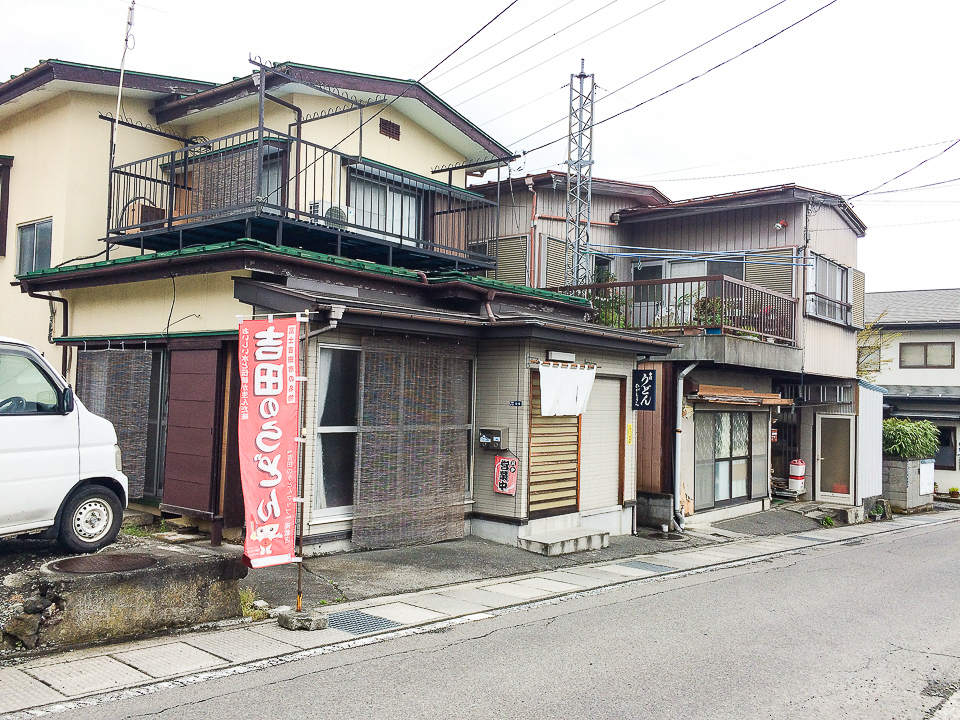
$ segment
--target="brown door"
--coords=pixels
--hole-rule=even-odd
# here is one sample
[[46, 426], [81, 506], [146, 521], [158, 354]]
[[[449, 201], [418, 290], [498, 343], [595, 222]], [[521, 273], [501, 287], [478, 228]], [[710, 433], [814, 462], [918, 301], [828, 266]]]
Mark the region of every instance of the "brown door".
[[219, 352], [215, 349], [196, 350], [171, 350], [168, 398], [166, 450], [162, 509], [202, 517], [213, 517], [217, 485], [219, 450], [218, 414], [219, 396]]

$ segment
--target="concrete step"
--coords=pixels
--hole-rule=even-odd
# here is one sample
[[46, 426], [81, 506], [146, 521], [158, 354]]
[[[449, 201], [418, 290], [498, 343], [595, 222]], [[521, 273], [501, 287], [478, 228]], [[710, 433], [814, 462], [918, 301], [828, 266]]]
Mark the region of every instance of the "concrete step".
[[609, 532], [587, 527], [579, 527], [563, 530], [546, 532], [518, 538], [519, 547], [528, 551], [547, 556], [553, 556], [609, 547]]
[[151, 514], [147, 512], [136, 510], [126, 509], [123, 514], [122, 527], [144, 527], [152, 525], [156, 518]]

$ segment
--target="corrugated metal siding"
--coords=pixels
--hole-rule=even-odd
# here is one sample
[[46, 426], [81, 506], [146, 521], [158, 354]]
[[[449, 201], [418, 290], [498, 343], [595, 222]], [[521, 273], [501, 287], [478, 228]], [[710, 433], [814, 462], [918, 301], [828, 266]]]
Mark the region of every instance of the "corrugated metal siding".
[[[480, 449], [477, 439], [478, 433], [474, 431], [473, 511], [480, 514], [510, 518], [526, 517], [528, 458], [527, 452], [529, 377], [530, 373], [525, 369], [528, 350], [526, 341], [508, 340], [504, 341], [486, 341], [479, 346], [476, 368], [475, 428], [510, 428], [510, 449], [520, 460], [516, 497], [494, 493], [494, 452]], [[523, 401], [524, 407], [511, 407], [508, 403], [515, 400]]]
[[[791, 265], [762, 264], [762, 258], [753, 258], [759, 262], [745, 264], [744, 272], [744, 281], [790, 296], [794, 298], [794, 274], [795, 268]], [[781, 262], [786, 263], [791, 262], [794, 258], [794, 248], [766, 252], [765, 256], [769, 256], [771, 263]]]
[[598, 378], [595, 382], [582, 420], [581, 437], [580, 510], [587, 510], [603, 508], [619, 504], [620, 492], [620, 459], [623, 452], [620, 422], [621, 414], [621, 380], [617, 378]]
[[856, 377], [856, 362], [857, 358], [855, 330], [810, 318], [805, 316], [803, 329], [804, 369], [806, 373], [849, 378]]
[[545, 287], [557, 287], [565, 285], [565, 256], [566, 244], [564, 240], [548, 236], [545, 238], [546, 256], [546, 278]]
[[580, 416], [541, 417], [539, 371], [532, 371], [530, 414], [530, 487], [529, 514], [532, 518], [578, 512], [578, 474], [580, 431]]
[[856, 269], [851, 269], [851, 275], [852, 295], [851, 300], [852, 306], [852, 318], [853, 326], [859, 329], [864, 327], [865, 278], [864, 273]]
[[882, 439], [883, 393], [859, 386], [858, 390], [859, 396], [857, 430], [857, 494], [855, 501], [859, 504], [863, 498], [882, 494]]

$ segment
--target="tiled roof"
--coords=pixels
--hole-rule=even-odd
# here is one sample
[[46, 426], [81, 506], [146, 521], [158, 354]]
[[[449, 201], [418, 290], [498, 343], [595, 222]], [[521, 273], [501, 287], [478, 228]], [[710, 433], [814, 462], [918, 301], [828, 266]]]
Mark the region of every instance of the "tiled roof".
[[873, 320], [885, 312], [881, 324], [903, 324], [960, 323], [960, 288], [949, 289], [900, 291], [867, 293], [865, 297], [865, 313], [868, 320]]
[[903, 385], [886, 385], [890, 397], [933, 398], [955, 398], [960, 399], [960, 387], [954, 386], [925, 386]]

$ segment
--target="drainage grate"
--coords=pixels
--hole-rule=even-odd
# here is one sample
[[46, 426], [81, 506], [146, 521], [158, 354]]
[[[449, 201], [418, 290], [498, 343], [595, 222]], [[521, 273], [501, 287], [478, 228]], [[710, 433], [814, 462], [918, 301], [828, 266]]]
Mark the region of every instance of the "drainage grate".
[[628, 561], [619, 563], [618, 564], [636, 569], [659, 573], [668, 572], [678, 570], [674, 567], [666, 566], [640, 561]]
[[110, 554], [73, 557], [50, 563], [49, 568], [58, 572], [77, 574], [94, 574], [129, 571], [147, 568], [157, 563], [157, 559], [146, 554], [133, 554], [114, 553]]
[[813, 542], [826, 542], [829, 541], [825, 538], [821, 538], [799, 535], [793, 535], [794, 538]]
[[356, 635], [360, 635], [400, 627], [400, 624], [380, 617], [356, 611], [343, 611], [328, 615], [328, 628], [336, 629]]

